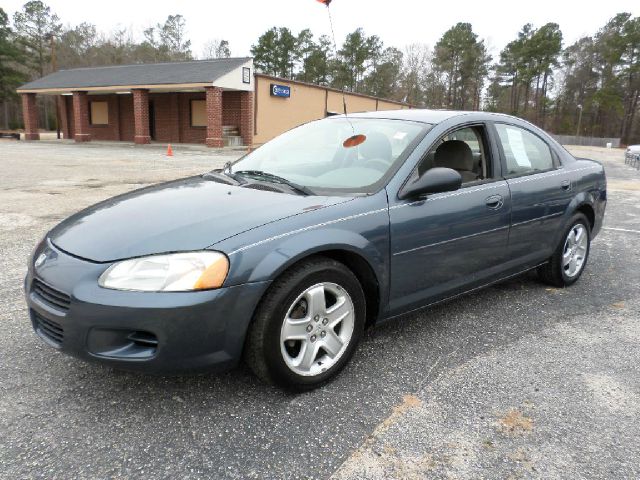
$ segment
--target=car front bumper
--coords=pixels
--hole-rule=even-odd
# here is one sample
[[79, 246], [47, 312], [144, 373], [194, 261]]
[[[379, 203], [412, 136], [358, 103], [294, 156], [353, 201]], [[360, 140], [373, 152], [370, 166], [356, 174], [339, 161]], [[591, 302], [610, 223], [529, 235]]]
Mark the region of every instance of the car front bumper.
[[209, 370], [226, 370], [236, 365], [241, 357], [245, 336], [255, 308], [270, 282], [254, 283], [200, 292], [137, 292], [110, 290], [99, 287], [97, 282], [100, 275], [110, 264], [94, 263], [74, 257], [58, 249], [49, 242], [45, 242], [34, 252], [34, 258], [45, 258], [38, 267], [30, 263], [25, 283], [25, 292], [30, 317], [35, 331], [47, 344], [66, 353], [85, 360], [103, 363], [119, 368], [157, 373]]

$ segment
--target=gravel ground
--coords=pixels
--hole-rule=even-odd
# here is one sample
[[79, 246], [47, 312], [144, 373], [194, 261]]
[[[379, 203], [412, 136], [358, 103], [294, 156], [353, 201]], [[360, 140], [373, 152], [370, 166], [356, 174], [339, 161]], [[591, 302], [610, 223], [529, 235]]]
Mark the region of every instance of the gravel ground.
[[568, 290], [549, 289], [530, 274], [369, 331], [349, 367], [338, 379], [320, 390], [295, 396], [262, 385], [243, 368], [223, 375], [156, 377], [120, 372], [62, 356], [42, 343], [31, 331], [21, 289], [26, 260], [37, 240], [53, 225], [76, 210], [110, 196], [151, 183], [205, 171], [237, 157], [239, 152], [176, 148], [174, 158], [167, 158], [159, 148], [10, 142], [0, 142], [0, 238], [2, 306], [0, 310], [0, 478], [36, 478], [338, 478], [636, 478], [640, 476], [640, 428], [638, 424], [640, 389], [640, 320], [638, 243], [640, 239], [640, 173], [624, 165], [622, 150], [575, 149], [576, 154], [604, 161], [609, 179], [609, 201], [605, 229], [594, 242], [589, 264], [581, 281]]

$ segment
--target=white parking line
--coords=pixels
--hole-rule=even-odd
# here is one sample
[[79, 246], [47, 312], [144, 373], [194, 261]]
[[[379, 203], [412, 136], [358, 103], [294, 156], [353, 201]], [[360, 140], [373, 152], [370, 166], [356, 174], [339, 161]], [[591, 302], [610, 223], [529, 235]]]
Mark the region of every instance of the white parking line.
[[604, 230], [616, 231], [623, 232], [640, 234], [640, 230], [636, 230], [619, 228], [607, 227], [603, 227]]

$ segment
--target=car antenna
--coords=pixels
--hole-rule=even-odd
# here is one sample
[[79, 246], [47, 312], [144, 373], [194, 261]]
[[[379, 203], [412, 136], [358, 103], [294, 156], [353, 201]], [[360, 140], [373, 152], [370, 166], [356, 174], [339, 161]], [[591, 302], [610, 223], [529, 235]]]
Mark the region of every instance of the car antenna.
[[[320, 3], [324, 4], [327, 8], [328, 17], [332, 36], [334, 53], [337, 60], [338, 54], [336, 38], [333, 23], [330, 7], [332, 0], [316, 0]], [[343, 107], [345, 117], [349, 123], [355, 136], [355, 129], [351, 121], [348, 116], [346, 100], [345, 89], [343, 84], [341, 88]]]

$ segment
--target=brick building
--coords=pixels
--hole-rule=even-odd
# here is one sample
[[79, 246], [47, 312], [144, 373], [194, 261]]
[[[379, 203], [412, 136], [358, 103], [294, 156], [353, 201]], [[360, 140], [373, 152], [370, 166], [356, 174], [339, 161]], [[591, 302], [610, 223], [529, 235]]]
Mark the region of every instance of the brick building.
[[[173, 143], [204, 143], [211, 147], [260, 144], [299, 124], [343, 111], [342, 92], [333, 89], [254, 73], [252, 59], [247, 57], [199, 61], [83, 68], [59, 71], [22, 86], [17, 90], [22, 98], [26, 140], [39, 140], [37, 95], [52, 95], [56, 97], [59, 125], [64, 138], [82, 142], [93, 140], [123, 141], [144, 144], [152, 142]], [[346, 94], [347, 110], [351, 112], [388, 109], [409, 108], [408, 105], [358, 94]]]

